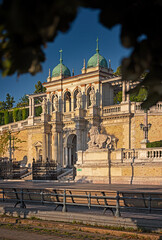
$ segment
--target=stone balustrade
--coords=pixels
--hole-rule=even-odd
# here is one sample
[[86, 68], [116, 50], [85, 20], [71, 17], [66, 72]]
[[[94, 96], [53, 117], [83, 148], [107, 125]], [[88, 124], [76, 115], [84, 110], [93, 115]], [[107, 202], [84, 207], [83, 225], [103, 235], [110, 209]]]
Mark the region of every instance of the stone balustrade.
[[[136, 161], [146, 160], [160, 161], [158, 160], [162, 161], [162, 148], [158, 147], [160, 148], [155, 148], [133, 149], [121, 149], [121, 161]], [[118, 152], [116, 155], [116, 156], [118, 160]]]
[[18, 131], [22, 129], [27, 126], [36, 124], [40, 122], [41, 122], [41, 117], [34, 117], [32, 122], [30, 118], [27, 118], [27, 119], [12, 123], [11, 123], [4, 125], [0, 126], [0, 132], [7, 131]]
[[[131, 112], [138, 113], [144, 113], [144, 111], [141, 107], [141, 103], [143, 102], [131, 102]], [[162, 102], [158, 102], [156, 105], [151, 107], [148, 111], [148, 113], [162, 113]]]
[[103, 116], [108, 115], [115, 114], [121, 111], [121, 107], [118, 103], [117, 105], [113, 105], [104, 107], [103, 110]]

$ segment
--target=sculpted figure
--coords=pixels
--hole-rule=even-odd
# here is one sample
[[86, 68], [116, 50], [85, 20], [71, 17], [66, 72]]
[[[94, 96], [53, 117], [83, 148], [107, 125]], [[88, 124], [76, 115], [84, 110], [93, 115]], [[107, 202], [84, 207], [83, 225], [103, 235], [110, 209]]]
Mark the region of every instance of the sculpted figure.
[[90, 94], [90, 98], [91, 106], [95, 106], [96, 104], [96, 96], [94, 87], [92, 85], [90, 93], [88, 94]]
[[100, 134], [98, 128], [99, 127], [93, 126], [92, 126], [89, 132], [90, 136], [90, 141], [88, 143], [88, 147], [89, 149], [93, 148], [97, 148], [101, 149], [102, 148], [106, 148], [111, 145], [111, 136], [104, 134]]
[[47, 111], [47, 101], [45, 97], [43, 97], [42, 106], [42, 113], [44, 113], [44, 115]]
[[58, 111], [58, 97], [59, 96], [55, 95], [53, 101], [53, 105], [54, 111]]
[[82, 94], [80, 89], [79, 89], [77, 94], [76, 97], [76, 105], [79, 110], [81, 108], [82, 100]]

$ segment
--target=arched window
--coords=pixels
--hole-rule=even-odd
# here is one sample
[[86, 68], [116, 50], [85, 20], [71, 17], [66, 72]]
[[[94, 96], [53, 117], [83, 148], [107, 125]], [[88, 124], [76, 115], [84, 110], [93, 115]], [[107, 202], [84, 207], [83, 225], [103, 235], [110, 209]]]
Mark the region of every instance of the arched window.
[[76, 109], [77, 105], [77, 98], [76, 97], [78, 93], [78, 89], [76, 89], [74, 93], [74, 109]]
[[71, 94], [68, 90], [66, 93], [65, 91], [64, 98], [64, 112], [68, 112], [71, 111]]

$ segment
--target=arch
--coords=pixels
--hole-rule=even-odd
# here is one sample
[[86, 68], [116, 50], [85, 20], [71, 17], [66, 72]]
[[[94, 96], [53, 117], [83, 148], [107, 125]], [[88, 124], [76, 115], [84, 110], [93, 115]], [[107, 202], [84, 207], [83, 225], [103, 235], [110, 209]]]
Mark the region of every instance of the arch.
[[72, 134], [74, 133], [70, 134], [67, 138], [66, 148], [65, 155], [66, 164], [67, 166], [71, 167], [76, 163], [77, 159], [77, 138], [76, 134]]
[[68, 112], [71, 111], [71, 95], [70, 91], [66, 91], [64, 94], [64, 112]]

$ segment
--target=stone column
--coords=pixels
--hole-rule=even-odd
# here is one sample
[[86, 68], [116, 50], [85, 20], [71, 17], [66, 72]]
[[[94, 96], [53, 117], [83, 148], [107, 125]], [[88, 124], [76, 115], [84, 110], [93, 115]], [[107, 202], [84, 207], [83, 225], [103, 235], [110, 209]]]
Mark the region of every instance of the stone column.
[[69, 159], [68, 157], [69, 160], [68, 165], [71, 166], [71, 149], [70, 147], [68, 153]]
[[[128, 92], [130, 89], [130, 83], [131, 82], [127, 81], [126, 86], [126, 91]], [[126, 100], [129, 101], [129, 94], [126, 94]]]
[[60, 160], [58, 160], [61, 166], [63, 166], [63, 143], [62, 134], [63, 136], [62, 132], [59, 132], [58, 141], [58, 149], [59, 155], [58, 159]]
[[124, 80], [122, 84], [122, 102], [126, 101], [126, 81]]
[[32, 100], [30, 96], [29, 98], [29, 117], [33, 116], [32, 115]]
[[42, 159], [45, 163], [47, 156], [47, 149], [46, 138], [46, 134], [47, 133], [43, 132], [43, 136], [42, 149]]
[[64, 149], [65, 156], [64, 154], [64, 166], [66, 167], [68, 163], [68, 148], [66, 146]]
[[34, 117], [35, 114], [34, 109], [34, 98], [31, 98], [32, 106], [32, 116]]
[[58, 134], [55, 130], [52, 134], [52, 161], [53, 159], [56, 163], [58, 160]]
[[76, 130], [77, 140], [77, 151], [82, 150], [82, 131], [79, 129]]

